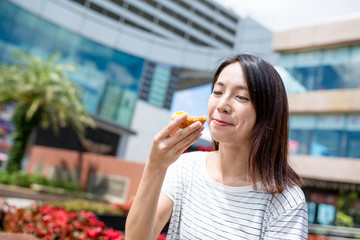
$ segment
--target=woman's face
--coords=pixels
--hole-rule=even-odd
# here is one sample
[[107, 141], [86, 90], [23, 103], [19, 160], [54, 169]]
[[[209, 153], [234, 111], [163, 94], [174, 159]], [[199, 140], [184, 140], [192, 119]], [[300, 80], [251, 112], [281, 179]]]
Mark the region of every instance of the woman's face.
[[240, 62], [236, 62], [225, 67], [219, 76], [208, 102], [208, 125], [213, 139], [221, 144], [225, 143], [226, 144], [237, 145], [250, 143], [250, 135], [256, 120], [256, 113], [253, 105], [250, 99], [248, 90], [247, 89], [247, 84]]

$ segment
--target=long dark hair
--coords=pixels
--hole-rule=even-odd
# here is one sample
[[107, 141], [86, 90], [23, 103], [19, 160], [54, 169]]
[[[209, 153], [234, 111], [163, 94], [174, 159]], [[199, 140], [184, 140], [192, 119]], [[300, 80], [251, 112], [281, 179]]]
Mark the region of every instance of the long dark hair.
[[[256, 183], [260, 182], [263, 189], [271, 194], [280, 193], [288, 186], [298, 185], [302, 186], [302, 180], [298, 174], [289, 166], [288, 159], [288, 138], [289, 134], [288, 123], [289, 114], [287, 97], [284, 85], [280, 76], [273, 66], [261, 58], [252, 55], [244, 54], [240, 54], [225, 60], [220, 65], [215, 72], [212, 84], [213, 88], [224, 68], [233, 63], [238, 62], [241, 64], [247, 83], [249, 95], [256, 112], [256, 121], [251, 133], [252, 139], [252, 147], [250, 150], [248, 169], [250, 180], [256, 189]], [[219, 143], [214, 141], [215, 150], [219, 149]]]

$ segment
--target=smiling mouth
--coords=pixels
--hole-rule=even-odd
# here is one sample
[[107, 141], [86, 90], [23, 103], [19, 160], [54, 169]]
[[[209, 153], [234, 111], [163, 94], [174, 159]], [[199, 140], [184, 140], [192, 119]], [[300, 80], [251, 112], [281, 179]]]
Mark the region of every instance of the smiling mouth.
[[221, 126], [228, 126], [233, 125], [227, 122], [222, 121], [217, 119], [213, 119], [213, 121], [216, 125]]

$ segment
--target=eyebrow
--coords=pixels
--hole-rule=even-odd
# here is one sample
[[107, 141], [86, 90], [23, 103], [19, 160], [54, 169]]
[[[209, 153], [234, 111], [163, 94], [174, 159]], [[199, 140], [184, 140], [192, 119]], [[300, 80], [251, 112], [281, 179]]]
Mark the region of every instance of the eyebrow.
[[[247, 86], [243, 85], [239, 85], [235, 87], [238, 89], [243, 90], [248, 90]], [[225, 87], [225, 84], [221, 82], [216, 82], [214, 86], [216, 85], [220, 85], [221, 87]]]

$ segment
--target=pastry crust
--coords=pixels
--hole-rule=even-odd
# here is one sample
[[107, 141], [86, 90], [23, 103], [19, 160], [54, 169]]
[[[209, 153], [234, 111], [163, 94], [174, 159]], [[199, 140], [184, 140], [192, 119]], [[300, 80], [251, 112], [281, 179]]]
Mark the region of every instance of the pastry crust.
[[[177, 127], [181, 128], [185, 128], [190, 125], [198, 121], [202, 123], [200, 124], [204, 124], [206, 120], [206, 116], [192, 116], [188, 115], [186, 120], [181, 124]], [[171, 116], [172, 121], [180, 115], [186, 113], [182, 111], [178, 112], [174, 112]]]

